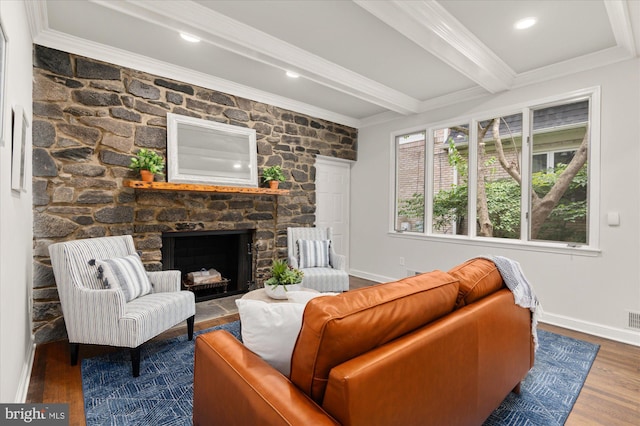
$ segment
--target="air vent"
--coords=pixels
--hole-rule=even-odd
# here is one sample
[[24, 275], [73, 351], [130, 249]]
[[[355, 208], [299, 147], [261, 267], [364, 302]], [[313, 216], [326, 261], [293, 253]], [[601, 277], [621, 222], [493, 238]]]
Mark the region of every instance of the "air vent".
[[640, 330], [640, 312], [638, 312], [628, 311], [628, 327], [633, 329], [637, 329]]

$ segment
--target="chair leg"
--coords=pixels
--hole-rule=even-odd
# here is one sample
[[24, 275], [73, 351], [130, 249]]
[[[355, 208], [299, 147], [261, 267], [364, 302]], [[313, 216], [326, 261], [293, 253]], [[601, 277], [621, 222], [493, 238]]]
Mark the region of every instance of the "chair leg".
[[130, 351], [132, 365], [132, 369], [133, 377], [139, 377], [140, 371], [140, 360], [141, 346], [137, 346], [139, 347], [133, 348]]
[[521, 382], [519, 382], [512, 390], [513, 393], [517, 395], [520, 395], [521, 393]]
[[195, 315], [188, 318], [187, 321], [188, 340], [191, 341], [193, 338], [194, 327], [194, 323]]
[[72, 366], [73, 366], [77, 365], [79, 352], [79, 343], [69, 343], [70, 351], [70, 361]]

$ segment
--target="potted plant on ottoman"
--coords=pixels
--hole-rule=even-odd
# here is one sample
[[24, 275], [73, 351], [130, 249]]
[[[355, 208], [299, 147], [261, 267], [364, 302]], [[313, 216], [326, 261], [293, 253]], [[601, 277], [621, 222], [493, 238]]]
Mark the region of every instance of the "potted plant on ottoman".
[[280, 182], [285, 182], [285, 177], [282, 171], [281, 166], [277, 165], [273, 165], [275, 166], [268, 167], [263, 170], [263, 180], [268, 183], [271, 189], [277, 189]]
[[304, 275], [302, 271], [291, 267], [283, 260], [275, 260], [274, 259], [271, 270], [272, 277], [265, 281], [265, 290], [268, 296], [275, 299], [287, 299], [286, 292], [300, 290], [302, 280]]
[[165, 166], [164, 160], [160, 155], [153, 151], [141, 148], [135, 157], [131, 158], [131, 162], [129, 168], [140, 172], [141, 180], [147, 182], [153, 182], [155, 174], [161, 174]]

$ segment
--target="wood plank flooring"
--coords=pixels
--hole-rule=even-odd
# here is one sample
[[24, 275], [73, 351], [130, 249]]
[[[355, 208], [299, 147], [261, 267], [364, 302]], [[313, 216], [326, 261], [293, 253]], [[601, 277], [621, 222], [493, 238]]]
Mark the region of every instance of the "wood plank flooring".
[[[612, 426], [640, 425], [640, 347], [625, 344], [545, 324], [540, 324], [540, 329], [599, 344], [600, 349], [582, 390], [566, 423], [569, 426], [600, 425]], [[70, 366], [68, 346], [67, 342], [55, 342], [37, 346], [27, 401], [35, 403], [69, 403], [70, 426], [85, 426], [80, 366]], [[198, 322], [195, 327], [197, 331], [239, 319], [238, 314]], [[93, 356], [113, 350], [107, 347], [81, 345], [80, 358]], [[186, 333], [186, 325], [162, 334], [155, 339], [165, 339]], [[350, 285], [352, 289], [373, 284], [368, 281], [352, 277]]]

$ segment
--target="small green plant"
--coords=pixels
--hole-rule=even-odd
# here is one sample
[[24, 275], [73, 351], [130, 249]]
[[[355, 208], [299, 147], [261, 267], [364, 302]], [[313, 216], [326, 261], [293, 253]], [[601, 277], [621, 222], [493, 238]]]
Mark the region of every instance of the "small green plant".
[[285, 177], [282, 170], [281, 166], [277, 165], [273, 165], [275, 166], [268, 167], [263, 170], [263, 179], [265, 182], [274, 181], [283, 182], [285, 181]]
[[136, 157], [131, 158], [131, 162], [128, 168], [138, 171], [143, 170], [147, 170], [154, 174], [161, 174], [165, 167], [165, 163], [164, 159], [160, 155], [153, 151], [142, 148], [137, 153]]
[[301, 283], [304, 275], [304, 273], [298, 269], [290, 267], [285, 260], [274, 260], [271, 269], [271, 278], [265, 281], [265, 285], [273, 287], [280, 285], [284, 286], [285, 291], [287, 285], [297, 284]]

